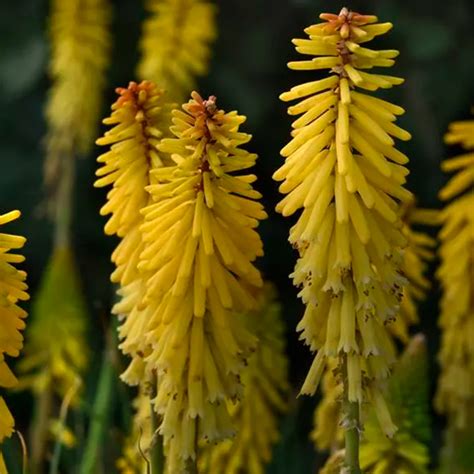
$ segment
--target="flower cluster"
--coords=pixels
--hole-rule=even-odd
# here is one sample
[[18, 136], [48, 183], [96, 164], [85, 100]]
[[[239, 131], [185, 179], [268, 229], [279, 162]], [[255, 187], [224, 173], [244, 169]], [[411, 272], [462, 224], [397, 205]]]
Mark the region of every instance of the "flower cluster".
[[466, 426], [469, 408], [474, 403], [474, 347], [472, 343], [474, 332], [474, 173], [474, 120], [452, 123], [446, 138], [446, 143], [460, 145], [470, 151], [457, 157], [444, 161], [441, 168], [446, 172], [457, 172], [440, 192], [440, 198], [445, 201], [451, 201], [440, 213], [442, 228], [439, 234], [441, 263], [437, 273], [443, 292], [441, 303], [441, 313], [439, 323], [442, 330], [441, 350], [439, 356], [441, 372], [435, 403], [438, 410], [449, 415], [454, 425], [461, 429]]
[[179, 472], [180, 464], [195, 457], [195, 444], [199, 441], [214, 441], [234, 432], [224, 401], [241, 397], [240, 373], [257, 341], [233, 313], [251, 310], [256, 304], [255, 289], [262, 285], [261, 275], [251, 262], [263, 254], [262, 243], [256, 229], [260, 219], [267, 218], [262, 205], [255, 201], [261, 195], [251, 185], [257, 178], [252, 174], [232, 174], [253, 166], [257, 157], [239, 147], [252, 137], [239, 131], [239, 127], [246, 119], [235, 112], [226, 113], [218, 108], [214, 96], [204, 101], [195, 91], [190, 101], [180, 110], [173, 111], [173, 125], [170, 129], [176, 138], [163, 139], [158, 147], [161, 152], [169, 154], [175, 165], [153, 169], [152, 175], [156, 182], [147, 187], [152, 203], [143, 210], [144, 222], [141, 228], [146, 249], [141, 254], [140, 268], [148, 274], [143, 304], [150, 315], [147, 329], [142, 334], [153, 349], [146, 360], [147, 369], [157, 373], [158, 381], [155, 410], [164, 417], [159, 431], [163, 436], [170, 472]]
[[239, 148], [252, 137], [237, 130], [246, 117], [218, 110], [214, 96], [204, 101], [196, 92], [182, 110], [173, 110], [173, 125], [170, 129], [176, 138], [163, 138], [170, 106], [162, 105], [162, 95], [152, 83], [146, 82], [118, 92], [122, 95], [113, 107], [114, 113], [106, 122], [116, 126], [97, 142], [103, 145], [112, 144], [111, 150], [98, 159], [105, 165], [97, 171], [96, 186], [113, 185], [101, 214], [111, 214], [105, 230], [122, 238], [112, 257], [117, 267], [112, 279], [120, 283], [122, 299], [113, 310], [125, 319], [120, 329], [122, 351], [132, 356], [132, 363], [122, 377], [133, 385], [156, 374], [158, 381], [154, 406], [162, 419], [161, 426], [170, 472], [180, 472], [188, 459], [194, 459], [197, 440], [215, 440], [233, 432], [225, 401], [241, 398], [240, 374], [257, 342], [234, 313], [252, 310], [256, 304], [255, 290], [262, 285], [260, 274], [252, 262], [263, 253], [262, 244], [255, 228], [266, 215], [261, 205], [255, 201], [261, 195], [251, 187], [256, 178], [253, 174], [233, 175], [254, 165], [257, 156]]
[[166, 90], [172, 100], [182, 103], [195, 86], [195, 77], [203, 75], [207, 72], [210, 55], [210, 45], [216, 36], [215, 16], [216, 12], [215, 6], [209, 0], [148, 0], [147, 4], [151, 15], [145, 22], [141, 45], [142, 56], [138, 68], [137, 73], [140, 78], [154, 81]]
[[52, 58], [50, 66], [50, 74], [53, 82], [46, 109], [46, 116], [49, 130], [47, 138], [48, 158], [46, 162], [46, 183], [53, 183], [58, 174], [59, 161], [65, 156], [78, 152], [84, 154], [89, 151], [95, 136], [101, 104], [101, 97], [105, 81], [105, 70], [109, 62], [110, 38], [108, 29], [111, 14], [108, 0], [53, 0], [50, 22], [50, 29], [52, 48]]
[[96, 187], [112, 186], [107, 195], [107, 203], [101, 208], [101, 215], [111, 215], [105, 227], [106, 234], [116, 235], [121, 239], [112, 256], [116, 269], [112, 275], [111, 280], [121, 285], [120, 294], [122, 299], [114, 306], [114, 311], [123, 321], [120, 331], [122, 351], [132, 357], [132, 362], [128, 371], [122, 377], [129, 383], [136, 385], [142, 377], [144, 349], [141, 330], [146, 322], [146, 313], [140, 305], [145, 288], [143, 275], [138, 268], [141, 253], [144, 247], [140, 226], [144, 220], [140, 212], [149, 202], [149, 195], [145, 188], [152, 182], [151, 170], [169, 163], [157, 147], [170, 125], [172, 105], [167, 103], [163, 91], [152, 82], [144, 81], [139, 84], [131, 82], [128, 87], [116, 89], [119, 97], [112, 107], [112, 115], [104, 120], [104, 124], [112, 126], [103, 137], [97, 140], [98, 145], [111, 146], [110, 150], [100, 156], [97, 161], [102, 165], [97, 171]]
[[[10, 253], [11, 250], [22, 249], [26, 239], [23, 237], [9, 234], [1, 233], [0, 238], [0, 368], [0, 388], [11, 388], [17, 385], [17, 379], [8, 366], [6, 360], [6, 356], [17, 357], [23, 346], [23, 337], [21, 333], [25, 326], [24, 319], [27, 313], [18, 306], [18, 302], [27, 300], [28, 298], [25, 272], [16, 269], [14, 265], [24, 261], [24, 256]], [[0, 395], [0, 446], [6, 437], [11, 436], [14, 428], [14, 420], [3, 398]], [[20, 216], [19, 210], [0, 215], [0, 225], [6, 224], [16, 219]], [[7, 472], [0, 449], [0, 472]]]
[[271, 460], [272, 445], [279, 439], [278, 424], [278, 414], [286, 409], [287, 403], [285, 395], [288, 390], [287, 375], [287, 360], [285, 355], [284, 328], [280, 313], [280, 305], [276, 302], [273, 288], [266, 286], [260, 299], [258, 310], [242, 316], [248, 329], [259, 338], [258, 348], [249, 360], [249, 364], [242, 375], [244, 390], [243, 400], [239, 404], [229, 406], [236, 430], [236, 436], [231, 440], [226, 440], [214, 446], [206, 447], [199, 460], [199, 470], [203, 473], [213, 473], [224, 472], [228, 474], [237, 474], [244, 471], [250, 474], [261, 474], [265, 472], [265, 464]]
[[331, 76], [295, 87], [280, 96], [283, 101], [300, 100], [288, 109], [289, 115], [302, 115], [293, 122], [292, 140], [281, 151], [286, 163], [273, 175], [286, 197], [278, 204], [277, 210], [287, 217], [302, 208], [302, 214], [291, 230], [289, 240], [300, 254], [293, 275], [294, 284], [301, 288], [299, 295], [307, 306], [298, 328], [305, 342], [317, 353], [301, 391], [306, 394], [314, 394], [324, 370], [328, 357], [338, 357], [338, 366], [345, 367], [345, 382], [349, 402], [371, 401], [376, 407], [380, 422], [389, 436], [395, 431], [378, 384], [387, 376], [394, 359], [394, 348], [388, 327], [398, 314], [405, 279], [401, 272], [402, 250], [408, 241], [402, 231], [400, 202], [411, 202], [412, 196], [403, 186], [406, 180], [408, 158], [395, 148], [394, 138], [409, 140], [410, 134], [394, 124], [396, 117], [404, 112], [402, 108], [363, 92], [388, 88], [402, 83], [403, 79], [364, 71], [376, 67], [390, 67], [398, 53], [394, 50], [375, 51], [361, 45], [390, 30], [391, 23], [378, 23], [375, 16], [361, 15], [343, 8], [339, 15], [324, 14], [320, 17], [326, 21], [306, 28], [309, 39], [297, 39], [293, 41], [298, 52], [313, 57], [308, 60], [289, 62], [289, 68], [297, 70], [330, 69]]

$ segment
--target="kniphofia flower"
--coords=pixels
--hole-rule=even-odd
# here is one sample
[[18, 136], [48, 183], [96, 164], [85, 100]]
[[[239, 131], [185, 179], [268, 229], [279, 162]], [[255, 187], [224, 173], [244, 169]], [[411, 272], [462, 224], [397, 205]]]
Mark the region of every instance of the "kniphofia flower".
[[287, 380], [287, 359], [285, 353], [284, 329], [280, 306], [275, 300], [275, 291], [271, 286], [267, 285], [261, 295], [258, 310], [242, 315], [248, 329], [259, 338], [258, 346], [242, 376], [244, 391], [243, 399], [237, 404], [228, 404], [236, 432], [235, 438], [205, 448], [199, 459], [199, 473], [216, 473], [237, 474], [244, 471], [250, 474], [263, 474], [267, 463], [271, 460], [272, 448], [279, 438], [278, 415], [286, 409], [287, 405], [286, 395], [289, 387]]
[[466, 149], [466, 153], [444, 161], [442, 167], [443, 171], [456, 173], [440, 192], [440, 198], [444, 201], [451, 201], [440, 213], [442, 228], [439, 234], [441, 263], [437, 273], [443, 292], [441, 300], [441, 313], [439, 322], [442, 332], [441, 350], [439, 356], [441, 371], [435, 403], [438, 410], [450, 416], [450, 423], [457, 428], [466, 428], [469, 409], [474, 402], [474, 348], [473, 344], [474, 330], [474, 120], [452, 123], [445, 138], [447, 143], [459, 145]]
[[233, 313], [251, 310], [256, 304], [254, 290], [262, 285], [260, 274], [252, 262], [263, 253], [261, 240], [255, 229], [266, 216], [262, 206], [256, 200], [261, 196], [251, 185], [257, 178], [252, 174], [233, 174], [253, 166], [257, 156], [240, 148], [252, 138], [238, 129], [246, 117], [218, 109], [215, 97], [204, 100], [195, 92], [182, 109], [173, 111], [173, 139], [164, 139], [158, 147], [161, 152], [170, 154], [175, 165], [153, 169], [152, 176], [157, 182], [148, 186], [152, 202], [143, 212], [145, 221], [141, 228], [144, 236], [145, 248], [141, 255], [140, 270], [149, 273], [143, 304], [150, 313], [149, 323], [140, 334], [153, 349], [146, 359], [147, 372], [156, 372], [158, 381], [155, 409], [163, 418], [159, 431], [163, 435], [169, 472], [179, 472], [185, 461], [195, 457], [195, 444], [200, 441], [214, 441], [233, 432], [231, 420], [224, 400], [241, 398], [240, 375], [250, 353], [255, 348], [256, 340]]
[[210, 0], [147, 0], [146, 4], [151, 16], [145, 20], [141, 41], [141, 59], [139, 63], [137, 73], [139, 78], [154, 81], [166, 90], [172, 100], [182, 103], [195, 87], [196, 77], [206, 74], [210, 57], [210, 45], [216, 36], [216, 27], [215, 23], [216, 7]]
[[[14, 264], [22, 263], [25, 257], [10, 252], [22, 248], [26, 239], [20, 236], [2, 233], [0, 237], [0, 339], [0, 388], [11, 388], [17, 386], [17, 379], [7, 364], [6, 357], [18, 357], [19, 353], [23, 346], [23, 337], [21, 333], [25, 326], [24, 318], [26, 317], [26, 312], [18, 306], [18, 303], [29, 298], [25, 281], [26, 273], [15, 268]], [[0, 395], [0, 474], [6, 474], [7, 471], [2, 454], [1, 445], [5, 438], [12, 436], [14, 428], [14, 419], [7, 406], [4, 398]], [[6, 224], [20, 217], [20, 211], [13, 211], [0, 216], [0, 225]]]
[[151, 170], [169, 163], [166, 158], [157, 148], [161, 138], [165, 136], [170, 124], [172, 105], [168, 104], [163, 91], [150, 81], [144, 81], [139, 84], [131, 82], [127, 88], [117, 88], [119, 97], [112, 107], [112, 115], [104, 120], [104, 124], [112, 126], [96, 144], [112, 147], [98, 158], [98, 162], [102, 165], [97, 171], [96, 187], [112, 186], [107, 195], [107, 202], [101, 209], [101, 215], [110, 215], [104, 231], [109, 235], [116, 235], [121, 239], [111, 258], [117, 268], [112, 275], [112, 281], [121, 285], [119, 292], [122, 298], [115, 306], [113, 310], [123, 321], [120, 331], [122, 351], [132, 357], [132, 364], [122, 378], [129, 383], [137, 384], [142, 377], [143, 357], [146, 351], [143, 345], [143, 329], [146, 324], [146, 313], [140, 305], [145, 290], [143, 274], [138, 270], [140, 255], [144, 248], [140, 229], [143, 219], [140, 211], [149, 203], [149, 195], [145, 188], [152, 182]]
[[102, 94], [105, 83], [105, 71], [109, 62], [110, 36], [108, 29], [111, 15], [109, 0], [52, 0], [50, 21], [51, 51], [50, 73], [52, 84], [46, 108], [46, 115], [48, 126], [47, 144], [48, 156], [46, 163], [46, 182], [49, 184], [54, 182], [59, 172], [60, 160], [66, 155], [87, 154], [93, 144], [99, 120]]
[[281, 96], [283, 101], [300, 100], [288, 110], [290, 115], [301, 115], [293, 124], [292, 141], [280, 151], [286, 159], [285, 163], [274, 175], [274, 179], [281, 181], [280, 191], [287, 195], [276, 207], [286, 217], [302, 209], [299, 220], [291, 230], [289, 240], [300, 254], [293, 275], [294, 284], [302, 289], [299, 294], [306, 306], [306, 311], [298, 326], [302, 339], [317, 353], [301, 391], [305, 394], [314, 394], [325, 368], [328, 357], [338, 357], [339, 365], [347, 375], [343, 377], [348, 401], [360, 403], [367, 400], [374, 404], [385, 432], [390, 436], [395, 430], [380, 390], [380, 382], [387, 377], [394, 359], [394, 347], [387, 325], [397, 317], [405, 279], [401, 273], [402, 249], [407, 243], [401, 229], [400, 202], [409, 202], [412, 196], [404, 187], [408, 158], [395, 148], [394, 138], [409, 140], [410, 134], [394, 124], [396, 117], [404, 112], [402, 108], [367, 93], [401, 84], [404, 79], [365, 71], [374, 67], [392, 67], [398, 50], [372, 50], [362, 45], [393, 28], [391, 23], [378, 23], [375, 16], [361, 15], [343, 8], [339, 15], [327, 14], [320, 15], [324, 22], [309, 27], [305, 30], [310, 38], [293, 40], [297, 51], [313, 58], [288, 63], [291, 69], [308, 71], [330, 69], [330, 76], [292, 88]]

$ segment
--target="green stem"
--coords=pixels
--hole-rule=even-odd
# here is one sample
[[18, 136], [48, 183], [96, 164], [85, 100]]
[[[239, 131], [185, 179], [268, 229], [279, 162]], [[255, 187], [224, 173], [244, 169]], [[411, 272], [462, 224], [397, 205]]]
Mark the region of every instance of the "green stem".
[[150, 401], [152, 440], [150, 448], [150, 454], [151, 474], [162, 474], [164, 471], [164, 462], [163, 441], [162, 436], [158, 434], [159, 420], [153, 405], [152, 401], [156, 394], [156, 387], [157, 381], [155, 375], [152, 379], [153, 388], [152, 389]]
[[345, 431], [345, 466], [347, 474], [362, 474], [359, 461], [359, 441], [360, 437], [359, 432], [359, 406], [358, 402], [350, 402], [348, 396], [347, 364], [345, 362], [344, 390], [343, 411]]
[[107, 428], [108, 421], [112, 400], [113, 388], [115, 377], [115, 369], [113, 361], [114, 349], [113, 349], [115, 342], [110, 335], [104, 355], [91, 417], [87, 439], [79, 471], [79, 474], [89, 474], [95, 472], [97, 462], [99, 458], [99, 453], [102, 447], [105, 433]]
[[59, 419], [59, 431], [56, 442], [54, 447], [52, 461], [51, 459], [49, 474], [58, 474], [59, 470], [59, 466], [63, 443], [63, 435], [65, 428], [68, 413], [70, 405], [78, 390], [81, 384], [81, 380], [77, 377], [75, 384], [70, 387], [63, 400], [61, 405]]
[[31, 457], [30, 462], [31, 470], [31, 474], [41, 474], [43, 471], [43, 463], [48, 434], [48, 427], [52, 406], [53, 396], [50, 384], [48, 383], [40, 394], [36, 396], [35, 403], [35, 412], [34, 421], [30, 435]]
[[55, 202], [56, 206], [55, 211], [55, 247], [65, 247], [70, 241], [72, 214], [72, 208], [73, 190], [75, 174], [75, 157], [71, 154], [63, 157], [62, 162], [61, 177], [59, 181], [55, 197]]

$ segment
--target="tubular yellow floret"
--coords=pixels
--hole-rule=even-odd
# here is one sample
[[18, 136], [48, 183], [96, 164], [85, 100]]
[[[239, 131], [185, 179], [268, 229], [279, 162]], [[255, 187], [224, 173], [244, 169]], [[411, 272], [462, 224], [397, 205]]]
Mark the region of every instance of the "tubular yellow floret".
[[50, 26], [52, 49], [52, 59], [50, 67], [52, 85], [46, 110], [46, 116], [48, 123], [48, 134], [47, 138], [48, 154], [51, 159], [47, 161], [46, 178], [48, 182], [54, 181], [58, 159], [77, 152], [84, 154], [90, 150], [96, 133], [101, 104], [101, 97], [105, 81], [105, 70], [109, 62], [110, 38], [108, 29], [111, 14], [108, 0], [52, 0]]
[[139, 63], [137, 73], [139, 78], [152, 80], [165, 89], [173, 100], [181, 104], [195, 87], [195, 77], [204, 75], [207, 71], [210, 55], [210, 45], [216, 36], [215, 16], [216, 12], [215, 6], [208, 0], [147, 0], [147, 6], [151, 16], [144, 23], [141, 45], [141, 59]]
[[[18, 357], [19, 353], [23, 346], [23, 337], [21, 333], [25, 326], [24, 319], [27, 315], [25, 311], [18, 306], [18, 302], [28, 300], [27, 286], [25, 282], [26, 273], [16, 269], [14, 265], [24, 261], [24, 257], [20, 255], [9, 253], [13, 250], [21, 249], [26, 241], [25, 237], [1, 233], [0, 238], [0, 348], [0, 388], [11, 388], [17, 385], [17, 379], [7, 364], [6, 357]], [[7, 472], [1, 450], [1, 445], [6, 437], [10, 437], [14, 429], [14, 420], [2, 396], [0, 396], [0, 472]], [[0, 215], [0, 225], [6, 224], [20, 217], [20, 211], [12, 211], [5, 214]]]
[[474, 120], [456, 122], [451, 125], [445, 139], [447, 144], [458, 144], [469, 151], [461, 156], [444, 161], [442, 167], [444, 171], [456, 173], [440, 192], [441, 200], [452, 201], [440, 212], [441, 229], [439, 236], [441, 243], [439, 254], [441, 262], [437, 275], [443, 291], [439, 324], [442, 330], [441, 350], [439, 356], [441, 371], [435, 403], [438, 410], [450, 417], [450, 422], [453, 427], [461, 429], [466, 426], [469, 409], [474, 401], [474, 350], [472, 342], [474, 327], [474, 153]]
[[271, 458], [273, 444], [279, 439], [278, 424], [278, 415], [286, 409], [287, 403], [285, 395], [288, 390], [287, 375], [287, 360], [285, 355], [284, 328], [280, 313], [280, 305], [275, 301], [274, 290], [267, 285], [260, 298], [258, 310], [243, 316], [247, 328], [258, 337], [259, 343], [256, 351], [249, 360], [249, 365], [243, 373], [244, 397], [237, 405], [228, 404], [236, 430], [236, 436], [231, 440], [227, 440], [214, 446], [208, 446], [200, 456], [199, 463], [199, 472], [236, 474], [244, 471], [250, 474], [262, 474]]
[[402, 230], [400, 203], [412, 201], [411, 195], [403, 186], [408, 171], [402, 165], [409, 160], [393, 146], [395, 137], [406, 141], [411, 135], [394, 124], [397, 115], [404, 113], [401, 108], [357, 90], [374, 91], [401, 83], [402, 79], [363, 71], [376, 66], [387, 67], [398, 53], [392, 50], [378, 51], [358, 46], [389, 29], [388, 24], [376, 24], [377, 17], [361, 15], [343, 8], [339, 15], [327, 14], [320, 15], [324, 22], [306, 28], [309, 40], [295, 40], [298, 52], [314, 58], [290, 63], [289, 68], [313, 70], [330, 68], [331, 77], [294, 88], [282, 96], [283, 100], [301, 100], [289, 109], [290, 114], [304, 114], [294, 125], [291, 142], [280, 152], [286, 159], [284, 164], [274, 175], [274, 179], [281, 181], [280, 191], [287, 195], [276, 208], [286, 216], [302, 209], [301, 217], [291, 230], [289, 240], [300, 254], [292, 277], [295, 285], [301, 288], [299, 295], [306, 305], [306, 311], [297, 328], [303, 339], [317, 355], [300, 392], [307, 394], [315, 393], [329, 357], [337, 357], [336, 365], [345, 368], [341, 380], [345, 385], [349, 402], [373, 401], [387, 435], [393, 434], [395, 428], [389, 417], [380, 389], [380, 381], [387, 377], [394, 359], [394, 347], [388, 326], [394, 321], [399, 310], [405, 279], [402, 274], [403, 248], [407, 242]]
[[144, 354], [143, 335], [140, 331], [145, 323], [147, 315], [140, 305], [145, 290], [144, 281], [145, 276], [139, 270], [140, 253], [144, 250], [142, 234], [140, 228], [143, 218], [140, 212], [150, 201], [146, 188], [152, 181], [151, 171], [171, 162], [158, 149], [158, 144], [169, 128], [173, 106], [167, 103], [165, 93], [149, 80], [138, 84], [132, 81], [127, 88], [117, 88], [119, 97], [112, 107], [112, 115], [104, 120], [105, 124], [113, 127], [97, 140], [98, 145], [110, 146], [110, 150], [99, 156], [98, 161], [101, 165], [96, 174], [98, 178], [95, 183], [96, 187], [112, 186], [107, 195], [107, 202], [101, 209], [101, 215], [110, 215], [104, 231], [108, 234], [116, 235], [122, 239], [111, 256], [116, 268], [111, 279], [121, 285], [119, 292], [121, 298], [112, 311], [125, 321], [120, 328], [121, 348], [123, 352], [132, 356], [132, 364], [122, 377], [127, 383], [137, 384], [141, 376], [142, 358]]
[[158, 147], [161, 152], [170, 154], [175, 165], [152, 170], [154, 183], [147, 187], [152, 203], [143, 210], [144, 222], [141, 228], [144, 236], [145, 248], [141, 255], [140, 268], [149, 274], [143, 304], [151, 319], [141, 335], [153, 348], [146, 360], [147, 372], [156, 372], [158, 377], [157, 396], [154, 400], [156, 411], [164, 417], [159, 430], [163, 436], [170, 472], [179, 472], [184, 462], [195, 457], [195, 444], [199, 441], [213, 441], [230, 435], [233, 431], [224, 400], [241, 398], [240, 374], [257, 341], [233, 313], [252, 309], [256, 304], [254, 291], [263, 284], [260, 275], [252, 262], [263, 253], [261, 240], [255, 229], [266, 216], [262, 206], [256, 201], [261, 195], [250, 186], [256, 178], [251, 174], [236, 175], [232, 172], [248, 169], [253, 166], [257, 157], [239, 147], [250, 140], [250, 135], [237, 131], [246, 118], [234, 112], [227, 113], [217, 108], [215, 96], [204, 101], [197, 93], [192, 93], [192, 99], [179, 110], [173, 111], [173, 139], [164, 139]]

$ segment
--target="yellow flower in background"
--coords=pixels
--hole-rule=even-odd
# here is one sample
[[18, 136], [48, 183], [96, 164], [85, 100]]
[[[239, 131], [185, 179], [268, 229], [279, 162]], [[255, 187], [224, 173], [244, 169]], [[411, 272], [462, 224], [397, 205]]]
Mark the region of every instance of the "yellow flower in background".
[[86, 333], [88, 325], [88, 315], [79, 279], [79, 272], [72, 251], [69, 247], [57, 247], [53, 252], [45, 271], [37, 293], [33, 301], [32, 318], [27, 333], [24, 356], [17, 366], [21, 373], [20, 388], [30, 387], [38, 395], [49, 389], [54, 391], [62, 398], [81, 380], [89, 358], [88, 355]]
[[337, 367], [337, 359], [330, 359], [325, 373], [322, 380], [322, 397], [315, 409], [313, 420], [313, 429], [310, 436], [317, 450], [327, 450], [334, 451], [338, 448], [343, 445], [344, 433], [340, 423], [343, 394], [343, 388], [341, 382], [341, 377]]
[[45, 177], [47, 184], [53, 183], [59, 173], [58, 168], [64, 155], [86, 154], [90, 151], [98, 128], [103, 89], [105, 84], [105, 71], [109, 63], [110, 39], [109, 27], [111, 14], [109, 0], [51, 0], [50, 28], [51, 52], [50, 74], [52, 83], [46, 108], [46, 116], [48, 128], [47, 141], [48, 158], [46, 162], [46, 172]]
[[441, 370], [435, 404], [438, 411], [450, 416], [450, 423], [458, 428], [465, 428], [469, 408], [474, 402], [474, 308], [473, 304], [474, 286], [474, 150], [474, 120], [452, 123], [445, 138], [447, 143], [460, 145], [470, 151], [459, 156], [446, 160], [442, 164], [443, 171], [456, 173], [440, 192], [440, 198], [444, 201], [451, 201], [440, 213], [441, 230], [439, 236], [441, 244], [439, 253], [441, 262], [437, 274], [443, 292], [441, 300], [441, 312], [439, 323], [442, 331], [441, 350], [439, 356]]
[[[0, 388], [13, 388], [18, 384], [17, 379], [7, 364], [6, 357], [18, 357], [19, 353], [23, 346], [23, 337], [21, 333], [25, 326], [24, 318], [28, 314], [18, 306], [18, 302], [28, 300], [27, 286], [25, 282], [26, 273], [15, 268], [14, 264], [22, 263], [25, 259], [21, 255], [9, 253], [13, 250], [21, 249], [26, 241], [24, 237], [9, 234], [1, 233], [0, 238]], [[1, 445], [6, 437], [10, 437], [14, 429], [14, 420], [2, 396], [0, 396], [0, 473], [3, 474], [7, 472], [1, 450]], [[8, 213], [0, 215], [0, 225], [6, 224], [20, 217], [20, 211], [13, 211]]]
[[395, 124], [397, 116], [405, 112], [402, 108], [364, 92], [388, 88], [402, 83], [404, 79], [365, 71], [374, 67], [391, 67], [399, 51], [369, 49], [361, 45], [392, 29], [392, 23], [378, 23], [375, 16], [361, 15], [343, 8], [339, 15], [324, 14], [320, 17], [326, 21], [306, 28], [308, 39], [297, 39], [293, 41], [299, 53], [311, 56], [308, 60], [289, 62], [290, 69], [310, 71], [330, 69], [329, 77], [297, 86], [280, 96], [283, 101], [298, 100], [288, 111], [290, 115], [301, 115], [293, 122], [292, 141], [280, 151], [286, 162], [274, 175], [274, 180], [283, 181], [279, 190], [287, 196], [276, 207], [286, 217], [302, 209], [299, 221], [291, 228], [289, 240], [300, 254], [293, 275], [294, 284], [302, 289], [299, 294], [306, 306], [306, 311], [297, 329], [316, 356], [301, 390], [302, 394], [314, 394], [329, 358], [336, 357], [344, 375], [345, 394], [349, 403], [372, 402], [387, 435], [393, 435], [395, 429], [381, 392], [380, 382], [388, 376], [395, 357], [392, 337], [387, 326], [397, 317], [406, 279], [402, 276], [403, 248], [408, 242], [402, 231], [400, 202], [411, 202], [412, 196], [403, 186], [406, 180], [408, 158], [395, 148], [394, 138], [409, 140], [410, 134]]
[[139, 307], [145, 289], [142, 276], [138, 269], [139, 257], [144, 248], [140, 228], [143, 218], [140, 212], [149, 202], [149, 195], [145, 188], [152, 182], [151, 170], [169, 164], [171, 160], [158, 150], [157, 146], [169, 127], [171, 120], [172, 105], [168, 104], [165, 93], [149, 80], [139, 84], [131, 82], [127, 88], [117, 88], [118, 100], [112, 105], [112, 115], [103, 122], [112, 127], [103, 137], [97, 140], [98, 145], [110, 146], [110, 150], [101, 155], [98, 159], [101, 166], [96, 173], [98, 177], [94, 185], [98, 187], [112, 186], [107, 195], [107, 203], [101, 208], [101, 215], [110, 215], [104, 231], [109, 235], [117, 235], [121, 240], [111, 258], [117, 268], [111, 278], [113, 282], [120, 283], [121, 301], [115, 305], [114, 310], [124, 321], [120, 329], [120, 335], [123, 340], [121, 348], [124, 353], [131, 355], [133, 359], [129, 370], [123, 376], [127, 382], [137, 384], [141, 377], [142, 358], [143, 328], [146, 323], [146, 313]]
[[238, 404], [228, 404], [236, 432], [235, 438], [206, 447], [199, 457], [199, 473], [214, 473], [237, 474], [243, 472], [250, 474], [263, 474], [267, 463], [271, 460], [273, 446], [279, 439], [278, 415], [287, 409], [286, 395], [289, 389], [287, 378], [287, 359], [285, 353], [284, 328], [280, 306], [275, 299], [275, 292], [272, 287], [266, 286], [260, 299], [258, 310], [242, 316], [248, 329], [260, 339], [256, 352], [250, 357], [248, 366], [242, 374], [242, 380], [244, 387], [244, 397]]
[[426, 299], [427, 293], [431, 286], [429, 279], [425, 275], [430, 261], [434, 260], [434, 248], [436, 244], [436, 240], [420, 230], [415, 230], [414, 226], [431, 225], [438, 220], [438, 211], [415, 207], [413, 203], [403, 206], [402, 211], [403, 231], [408, 243], [404, 251], [401, 269], [409, 284], [405, 287], [398, 317], [389, 327], [390, 331], [405, 345], [410, 339], [409, 328], [419, 323], [417, 304]]
[[266, 218], [262, 205], [256, 201], [261, 195], [251, 187], [257, 176], [250, 174], [233, 174], [252, 167], [257, 157], [241, 148], [252, 136], [238, 131], [245, 117], [218, 109], [215, 97], [204, 100], [195, 92], [192, 98], [182, 109], [173, 111], [173, 126], [171, 130], [176, 138], [162, 140], [158, 150], [171, 155], [174, 165], [154, 169], [151, 174], [157, 183], [147, 186], [153, 203], [143, 210], [145, 222], [141, 227], [144, 236], [145, 248], [141, 255], [140, 269], [149, 275], [146, 280], [147, 288], [143, 303], [149, 313], [148, 324], [141, 330], [142, 344], [151, 345], [152, 351], [146, 359], [147, 372], [156, 372], [158, 379], [157, 396], [154, 401], [156, 411], [163, 417], [159, 431], [163, 435], [169, 470], [174, 473], [180, 471], [186, 461], [195, 458], [195, 446], [199, 440], [213, 442], [234, 432], [224, 401], [239, 399], [242, 391], [240, 376], [250, 353], [255, 348], [256, 339], [233, 313], [247, 311], [256, 306], [255, 289], [262, 285], [261, 275], [251, 262], [263, 254], [262, 243], [256, 229], [260, 220]]
[[216, 27], [215, 23], [216, 7], [212, 2], [205, 0], [147, 0], [146, 4], [151, 16], [145, 20], [141, 42], [141, 59], [138, 66], [137, 74], [139, 78], [154, 81], [166, 90], [172, 100], [182, 103], [195, 87], [195, 78], [206, 74], [210, 56], [210, 45], [216, 36]]
[[429, 390], [429, 381], [426, 342], [423, 335], [419, 334], [411, 339], [396, 365], [387, 389], [387, 398], [390, 404], [391, 411], [396, 418], [399, 429], [393, 438], [387, 438], [381, 429], [372, 410], [366, 422], [360, 453], [361, 468], [365, 474], [427, 474], [430, 459], [428, 448], [431, 432]]

